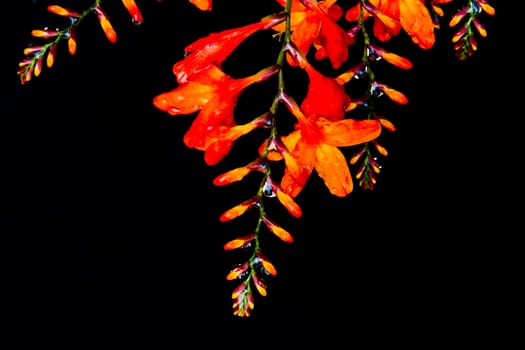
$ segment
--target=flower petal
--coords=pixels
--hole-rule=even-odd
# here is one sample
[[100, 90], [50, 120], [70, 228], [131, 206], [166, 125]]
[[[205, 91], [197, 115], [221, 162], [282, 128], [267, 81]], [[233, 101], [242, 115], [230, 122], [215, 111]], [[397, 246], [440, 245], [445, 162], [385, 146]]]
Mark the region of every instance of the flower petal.
[[323, 179], [326, 186], [331, 193], [339, 197], [343, 197], [349, 194], [353, 189], [353, 184], [350, 172], [345, 158], [341, 151], [336, 147], [325, 144], [320, 144], [316, 151], [317, 161], [315, 165], [315, 168], [319, 176]]

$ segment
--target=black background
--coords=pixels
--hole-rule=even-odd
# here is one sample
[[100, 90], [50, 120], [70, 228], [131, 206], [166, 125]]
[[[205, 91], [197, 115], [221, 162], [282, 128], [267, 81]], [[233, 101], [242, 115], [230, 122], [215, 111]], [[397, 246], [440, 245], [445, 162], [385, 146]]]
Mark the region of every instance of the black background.
[[[248, 135], [219, 166], [205, 166], [202, 152], [186, 149], [181, 139], [194, 117], [172, 117], [152, 107], [152, 97], [177, 86], [170, 67], [182, 58], [184, 46], [205, 34], [250, 23], [279, 8], [268, 2], [215, 1], [213, 13], [201, 13], [185, 1], [139, 2], [146, 21], [140, 26], [133, 26], [119, 1], [103, 3], [118, 34], [117, 44], [108, 43], [93, 15], [79, 27], [77, 55], [69, 56], [64, 45], [60, 46], [55, 65], [22, 87], [15, 72], [24, 48], [31, 42], [30, 31], [59, 20], [45, 11], [46, 1], [17, 1], [5, 15], [11, 19], [3, 31], [1, 137], [2, 181], [0, 198], [1, 264], [6, 270], [7, 301], [2, 312], [8, 344], [4, 349], [120, 349], [313, 348], [331, 341], [344, 342], [340, 349], [360, 344], [413, 346], [448, 343], [457, 335], [462, 346], [474, 338], [488, 342], [494, 335], [471, 325], [484, 324], [493, 305], [478, 306], [491, 297], [487, 291], [494, 282], [499, 246], [492, 243], [493, 235], [484, 233], [493, 222], [498, 193], [495, 159], [502, 150], [496, 142], [503, 130], [499, 121], [501, 84], [497, 82], [502, 63], [500, 15], [483, 17], [489, 37], [479, 40], [479, 53], [464, 63], [454, 57], [448, 28], [440, 32], [435, 48], [425, 52], [404, 38], [395, 48], [414, 63], [412, 71], [395, 70], [379, 79], [408, 95], [410, 103], [385, 112], [399, 130], [383, 139], [391, 155], [383, 160], [383, 169], [375, 191], [356, 190], [343, 200], [330, 195], [315, 174], [297, 200], [304, 211], [303, 218], [295, 219], [283, 214], [274, 218], [294, 235], [295, 243], [287, 244], [267, 236], [263, 251], [276, 265], [279, 275], [269, 279], [268, 297], [257, 297], [252, 317], [243, 320], [232, 316], [230, 294], [236, 284], [225, 280], [226, 273], [241, 258], [234, 252], [223, 252], [222, 244], [233, 237], [248, 233], [253, 224], [248, 220], [219, 223], [218, 215], [255, 191], [256, 181], [219, 188], [212, 185], [213, 177], [252, 158], [258, 143], [250, 143]], [[275, 55], [254, 38], [271, 45], [273, 41], [259, 34], [242, 45], [242, 53], [234, 54], [224, 69], [242, 69], [252, 73], [273, 61]], [[261, 114], [270, 103], [261, 96], [239, 101], [240, 114]]]

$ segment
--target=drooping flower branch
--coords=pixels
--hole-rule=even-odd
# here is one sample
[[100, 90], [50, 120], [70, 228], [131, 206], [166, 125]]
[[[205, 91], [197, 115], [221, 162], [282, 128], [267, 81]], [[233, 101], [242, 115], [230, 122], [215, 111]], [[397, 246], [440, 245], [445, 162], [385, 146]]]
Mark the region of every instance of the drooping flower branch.
[[[345, 8], [334, 0], [275, 0], [283, 9], [276, 13], [264, 14], [259, 21], [209, 34], [185, 46], [184, 58], [173, 64], [172, 69], [177, 84], [173, 89], [160, 93], [153, 98], [153, 106], [173, 116], [191, 115], [195, 117], [183, 140], [187, 147], [203, 151], [205, 164], [216, 165], [229, 155], [237, 140], [260, 128], [266, 131], [263, 143], [257, 146], [254, 158], [244, 165], [225, 171], [213, 179], [213, 185], [224, 186], [241, 181], [251, 174], [260, 176], [259, 186], [218, 217], [220, 222], [232, 221], [250, 211], [257, 212], [253, 229], [227, 240], [223, 248], [228, 251], [240, 249], [247, 253], [243, 260], [229, 270], [225, 279], [237, 282], [232, 294], [234, 316], [249, 317], [255, 305], [255, 290], [261, 296], [267, 296], [267, 278], [277, 275], [277, 269], [263, 250], [262, 235], [269, 233], [287, 244], [294, 241], [293, 236], [268, 208], [268, 203], [276, 200], [294, 219], [304, 215], [296, 200], [314, 173], [321, 179], [330, 193], [343, 198], [354, 190], [354, 179], [362, 189], [373, 190], [381, 170], [381, 158], [390, 155], [380, 139], [383, 131], [396, 132], [395, 124], [378, 107], [380, 99], [404, 106], [409, 98], [385, 77], [379, 76], [376, 67], [384, 62], [404, 71], [413, 67], [410, 60], [386, 48], [384, 43], [404, 32], [416, 46], [426, 51], [435, 45], [435, 33], [445, 15], [444, 7], [456, 0], [360, 0]], [[18, 72], [22, 85], [41, 73], [44, 58], [49, 69], [54, 63], [59, 42], [66, 39], [70, 55], [76, 52], [75, 29], [88, 14], [95, 14], [108, 40], [115, 43], [117, 35], [102, 7], [102, 0], [97, 0], [87, 9], [76, 11], [56, 5], [47, 7], [50, 12], [70, 19], [69, 25], [61, 29], [46, 28], [32, 31], [32, 35], [48, 42], [26, 48]], [[281, 43], [275, 54], [275, 63], [244, 77], [236, 78], [223, 70], [223, 64], [243, 41], [258, 32], [266, 33]], [[476, 36], [486, 37], [487, 31], [481, 22], [482, 14], [495, 15], [495, 9], [485, 0], [467, 0], [465, 5], [450, 18], [449, 27], [458, 28], [451, 39], [456, 56], [462, 60], [471, 57], [478, 48]], [[237, 123], [236, 106], [241, 95], [252, 85], [273, 82], [275, 87], [273, 98], [268, 101], [267, 111], [242, 124]], [[299, 99], [291, 93], [287, 74], [293, 70], [301, 72], [307, 80], [306, 95]], [[134, 0], [121, 0], [135, 24], [143, 22], [142, 14]], [[201, 11], [212, 11], [212, 1], [189, 0]], [[350, 94], [351, 88], [358, 80], [364, 88], [358, 93]], [[287, 130], [282, 121], [293, 117], [293, 125]], [[363, 50], [357, 55], [351, 55], [353, 47]], [[328, 69], [318, 64], [322, 60], [329, 62]]]

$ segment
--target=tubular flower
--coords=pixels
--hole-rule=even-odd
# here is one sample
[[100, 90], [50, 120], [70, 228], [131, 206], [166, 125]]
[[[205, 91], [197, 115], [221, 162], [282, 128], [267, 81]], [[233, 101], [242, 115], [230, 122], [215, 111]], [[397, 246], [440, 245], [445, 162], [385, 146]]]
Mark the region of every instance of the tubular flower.
[[237, 101], [243, 89], [254, 83], [264, 81], [278, 71], [278, 67], [274, 66], [264, 69], [253, 75], [244, 78], [236, 79], [231, 78], [215, 65], [211, 65], [205, 70], [193, 75], [189, 81], [168, 92], [162, 93], [154, 98], [153, 104], [159, 109], [173, 115], [189, 114], [200, 111], [190, 128], [184, 136], [184, 142], [187, 147], [205, 151], [205, 162], [210, 165], [215, 164], [228, 153], [235, 139], [266, 123], [265, 117], [255, 119], [253, 122], [243, 125], [236, 125], [233, 115], [233, 111]]
[[[348, 59], [348, 46], [352, 44], [354, 40], [348, 33], [336, 23], [343, 15], [344, 13], [341, 7], [335, 4], [334, 0], [329, 1], [297, 0], [292, 0], [291, 13], [291, 40], [305, 56], [313, 45], [317, 51], [316, 56], [317, 59], [328, 57], [334, 69], [338, 68]], [[273, 27], [273, 29], [283, 33], [286, 29], [284, 24], [280, 24]], [[282, 6], [286, 6], [286, 0], [277, 0]], [[288, 60], [291, 65], [295, 63], [288, 55]]]
[[332, 120], [339, 120], [344, 118], [345, 110], [351, 101], [344, 88], [344, 81], [340, 79], [336, 79], [328, 77], [318, 72], [305, 58], [301, 53], [295, 52], [295, 57], [299, 66], [305, 70], [309, 79], [308, 89], [307, 94], [301, 104], [301, 111], [308, 115], [312, 115], [322, 116]]
[[285, 96], [283, 100], [293, 115], [297, 117], [299, 122], [296, 126], [296, 130], [292, 131], [288, 136], [283, 137], [283, 141], [288, 149], [292, 150], [292, 154], [304, 171], [300, 178], [286, 167], [281, 182], [281, 187], [293, 197], [297, 196], [305, 185], [314, 168], [331, 193], [342, 198], [353, 190], [353, 181], [345, 158], [339, 147], [355, 145], [370, 141], [378, 137], [381, 132], [381, 124], [376, 120], [365, 120], [343, 119], [333, 121], [323, 117], [306, 117], [296, 104]]
[[248, 37], [254, 33], [260, 30], [269, 28], [282, 21], [286, 18], [280, 14], [263, 18], [261, 21], [238, 28], [226, 30], [218, 33], [212, 33], [205, 37], [197, 40], [191, 44], [185, 47], [185, 52], [189, 54], [182, 60], [174, 64], [173, 71], [179, 84], [185, 83], [190, 79], [191, 75], [199, 73], [214, 65], [221, 68], [222, 63], [237, 47], [242, 42]]
[[[413, 42], [421, 48], [428, 49], [434, 45], [435, 39], [434, 31], [435, 26], [430, 13], [423, 0], [371, 0], [363, 4], [364, 18], [372, 17], [375, 19], [373, 28], [374, 36], [383, 41], [388, 41], [393, 37], [398, 35], [402, 29], [410, 36]], [[345, 18], [349, 21], [358, 21], [359, 15], [362, 4], [359, 3], [345, 12]]]

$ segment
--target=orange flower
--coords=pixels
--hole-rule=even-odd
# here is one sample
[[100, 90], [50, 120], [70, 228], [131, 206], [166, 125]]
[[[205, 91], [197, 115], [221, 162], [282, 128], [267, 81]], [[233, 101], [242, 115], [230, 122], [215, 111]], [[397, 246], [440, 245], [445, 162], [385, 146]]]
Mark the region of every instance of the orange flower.
[[[375, 37], [382, 41], [388, 41], [393, 37], [399, 35], [401, 28], [410, 36], [413, 42], [423, 49], [429, 49], [434, 45], [435, 39], [434, 31], [435, 27], [430, 13], [423, 0], [371, 0], [363, 3], [364, 18], [374, 17], [374, 21], [373, 32]], [[345, 12], [345, 18], [349, 21], [357, 21], [359, 18], [360, 8], [362, 4], [361, 2]]]
[[339, 78], [330, 78], [318, 72], [305, 58], [300, 52], [290, 50], [291, 56], [294, 57], [299, 67], [303, 68], [308, 75], [309, 81], [307, 94], [301, 104], [301, 111], [307, 115], [316, 116], [322, 116], [332, 120], [336, 120], [343, 119], [347, 107], [350, 103], [350, 98], [346, 93], [343, 84], [349, 80], [349, 78], [345, 79]]
[[233, 115], [235, 105], [243, 89], [254, 83], [264, 81], [274, 74], [280, 69], [276, 66], [268, 67], [251, 76], [238, 79], [234, 79], [224, 73], [221, 69], [214, 65], [210, 65], [206, 70], [192, 75], [189, 81], [168, 92], [163, 93], [155, 97], [153, 102], [156, 107], [172, 115], [190, 114], [200, 111], [190, 128], [184, 136], [184, 141], [187, 147], [205, 151], [205, 160], [207, 164], [212, 165], [220, 161], [230, 150], [234, 140], [258, 127], [267, 124], [267, 116], [263, 116], [243, 125], [236, 125]]
[[[353, 43], [353, 38], [342, 28], [336, 22], [343, 16], [343, 11], [341, 7], [335, 4], [335, 0], [317, 2], [312, 0], [292, 0], [291, 13], [291, 29], [292, 33], [291, 40], [305, 56], [313, 45], [317, 51], [316, 56], [317, 59], [328, 57], [334, 69], [338, 68], [348, 59], [348, 46]], [[285, 28], [284, 23], [273, 27], [273, 29], [280, 32], [284, 32]], [[286, 0], [277, 0], [282, 6], [286, 6]], [[294, 63], [288, 55], [289, 63], [293, 65]]]
[[324, 117], [315, 117], [307, 118], [295, 103], [284, 94], [281, 99], [299, 120], [296, 130], [282, 138], [285, 145], [291, 150], [294, 157], [301, 166], [302, 172], [298, 174], [286, 167], [281, 183], [282, 188], [293, 197], [297, 196], [305, 185], [314, 168], [331, 193], [343, 198], [353, 190], [353, 183], [346, 159], [339, 147], [355, 145], [370, 141], [378, 137], [381, 131], [381, 124], [376, 120], [365, 120], [343, 119], [333, 121]]
[[188, 81], [192, 75], [208, 69], [212, 64], [220, 68], [223, 61], [236, 49], [238, 45], [248, 37], [259, 30], [266, 29], [274, 25], [283, 21], [285, 17], [278, 15], [264, 17], [261, 21], [238, 28], [231, 29], [216, 33], [212, 33], [205, 37], [201, 38], [185, 47], [185, 52], [189, 54], [182, 60], [174, 64], [173, 68], [173, 72], [176, 76], [178, 83], [184, 83]]

